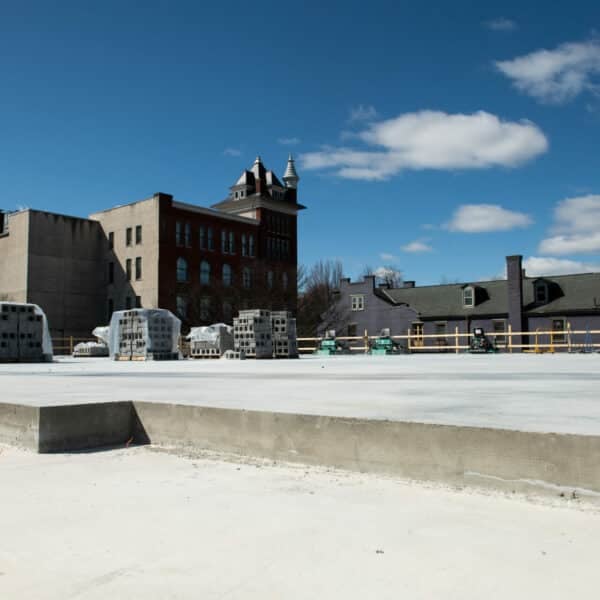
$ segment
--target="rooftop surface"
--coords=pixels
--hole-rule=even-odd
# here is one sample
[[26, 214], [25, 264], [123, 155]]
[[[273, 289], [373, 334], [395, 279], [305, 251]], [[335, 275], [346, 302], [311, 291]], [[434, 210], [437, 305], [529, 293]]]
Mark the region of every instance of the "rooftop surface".
[[411, 355], [384, 357], [351, 356], [347, 357], [304, 357], [299, 360], [261, 361], [194, 360], [166, 362], [114, 362], [107, 359], [85, 359], [61, 358], [51, 364], [0, 364], [1, 401], [29, 405], [55, 405], [115, 401], [164, 402], [237, 409], [510, 429], [525, 431], [600, 435], [600, 354], [509, 355], [447, 355]]
[[359, 599], [436, 598], [464, 600], [597, 598], [600, 514], [569, 499], [557, 499], [552, 505], [528, 503], [521, 496], [486, 495], [407, 483], [386, 478], [321, 469], [256, 462], [234, 463], [199, 457], [183, 457], [142, 447], [90, 453], [40, 455], [0, 446], [0, 479], [2, 486], [0, 565], [0, 597], [44, 600], [128, 598], [163, 599], [284, 599], [328, 598]]

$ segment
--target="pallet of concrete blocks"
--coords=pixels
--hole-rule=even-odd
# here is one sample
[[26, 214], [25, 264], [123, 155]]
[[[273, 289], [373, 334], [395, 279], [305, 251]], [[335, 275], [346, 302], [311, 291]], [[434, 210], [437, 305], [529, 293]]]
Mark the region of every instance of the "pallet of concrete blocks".
[[234, 346], [233, 335], [233, 328], [223, 323], [219, 323], [204, 327], [192, 327], [186, 339], [190, 342], [190, 357], [199, 359], [206, 358], [220, 358], [229, 350], [233, 351]]
[[53, 350], [46, 316], [40, 307], [34, 304], [6, 302], [0, 302], [0, 362], [51, 362], [53, 358]]
[[179, 340], [181, 321], [173, 315], [170, 311], [162, 309], [132, 309], [123, 311], [117, 311], [112, 314], [109, 332], [109, 355], [115, 360], [177, 360], [179, 356]]
[[253, 358], [260, 359], [273, 357], [273, 351], [271, 325], [271, 313], [267, 310], [257, 309], [255, 310], [244, 310], [239, 312], [239, 316], [235, 318], [233, 327], [234, 333], [234, 349], [238, 352], [243, 352], [246, 358]]
[[78, 343], [73, 350], [73, 357], [81, 358], [104, 357], [109, 357], [108, 341], [110, 328], [107, 326], [101, 326], [95, 328], [92, 333], [97, 338], [96, 342], [91, 341]]
[[298, 358], [296, 323], [296, 319], [292, 317], [291, 313], [287, 311], [273, 311], [271, 314], [271, 322], [273, 346], [273, 354], [274, 358]]

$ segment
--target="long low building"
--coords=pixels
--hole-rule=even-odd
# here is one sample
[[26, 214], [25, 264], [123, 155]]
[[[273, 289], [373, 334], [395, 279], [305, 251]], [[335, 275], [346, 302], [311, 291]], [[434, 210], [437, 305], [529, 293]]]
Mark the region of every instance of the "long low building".
[[365, 330], [371, 335], [376, 335], [382, 328], [390, 328], [392, 335], [412, 335], [412, 347], [441, 347], [454, 345], [454, 333], [470, 333], [476, 327], [481, 327], [488, 333], [493, 333], [498, 346], [508, 345], [507, 331], [532, 333], [528, 336], [512, 335], [512, 344], [533, 343], [536, 331], [554, 331], [553, 335], [540, 338], [540, 343], [567, 344], [567, 330], [582, 331], [577, 341], [581, 345], [600, 343], [600, 336], [587, 335], [587, 331], [600, 330], [600, 273], [577, 274], [546, 277], [528, 277], [522, 267], [522, 256], [507, 256], [507, 279], [426, 286], [416, 286], [414, 281], [405, 281], [402, 287], [391, 287], [385, 284], [377, 285], [375, 276], [369, 276], [358, 282], [342, 279], [336, 294], [337, 300], [330, 313], [330, 326], [338, 329], [339, 335], [362, 336]]

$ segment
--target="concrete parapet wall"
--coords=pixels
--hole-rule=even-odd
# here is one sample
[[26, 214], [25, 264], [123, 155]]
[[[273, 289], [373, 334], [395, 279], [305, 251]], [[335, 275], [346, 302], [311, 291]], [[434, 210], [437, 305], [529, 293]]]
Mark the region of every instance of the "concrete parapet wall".
[[39, 414], [40, 409], [38, 407], [0, 403], [0, 442], [36, 451], [38, 450]]
[[136, 411], [152, 443], [157, 445], [187, 447], [278, 460], [392, 475], [410, 479], [432, 481], [453, 485], [473, 485], [511, 491], [557, 494], [573, 492], [600, 500], [600, 437], [562, 434], [548, 434], [484, 428], [439, 425], [237, 410], [141, 402], [136, 404]]
[[0, 403], [0, 441], [42, 452], [67, 451], [123, 444], [129, 440], [161, 446], [210, 451], [273, 460], [302, 463], [460, 486], [466, 485], [546, 495], [577, 494], [600, 504], [600, 436], [525, 432], [509, 430], [268, 412], [143, 402], [114, 402], [39, 408]]

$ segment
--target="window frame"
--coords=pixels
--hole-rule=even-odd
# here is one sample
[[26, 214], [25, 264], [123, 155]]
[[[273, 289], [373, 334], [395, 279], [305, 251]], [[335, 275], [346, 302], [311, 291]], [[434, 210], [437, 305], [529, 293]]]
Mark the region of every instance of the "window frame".
[[[463, 308], [474, 308], [475, 304], [475, 290], [473, 286], [467, 286], [462, 290], [463, 300]], [[467, 301], [468, 296], [470, 298], [470, 302]]]
[[136, 257], [135, 260], [135, 280], [138, 281], [142, 279], [142, 257]]
[[136, 225], [135, 230], [135, 244], [138, 245], [142, 244], [142, 225]]
[[182, 257], [178, 257], [176, 263], [176, 279], [178, 283], [185, 283], [189, 281], [189, 268], [188, 263], [186, 259]]
[[127, 227], [126, 230], [126, 246], [128, 247], [132, 246], [132, 240], [133, 232], [132, 227]]
[[365, 294], [350, 294], [351, 306], [351, 311], [356, 312], [365, 311]]

